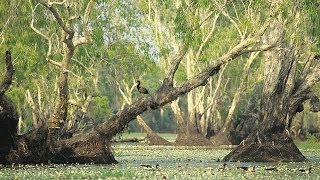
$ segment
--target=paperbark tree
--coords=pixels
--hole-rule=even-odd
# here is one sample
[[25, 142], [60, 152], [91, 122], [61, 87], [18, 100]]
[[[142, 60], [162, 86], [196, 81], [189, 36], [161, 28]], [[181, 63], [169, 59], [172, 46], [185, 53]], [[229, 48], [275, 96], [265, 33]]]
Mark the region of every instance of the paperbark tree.
[[92, 162], [99, 163], [109, 163], [116, 162], [108, 146], [108, 141], [115, 135], [123, 130], [129, 122], [133, 120], [139, 115], [149, 109], [155, 109], [163, 106], [177, 99], [177, 98], [206, 83], [208, 78], [218, 73], [221, 66], [243, 54], [254, 51], [264, 51], [273, 47], [273, 45], [259, 44], [261, 36], [265, 31], [268, 26], [267, 22], [255, 35], [251, 35], [241, 41], [234, 47], [213, 62], [216, 62], [209, 65], [199, 73], [179, 86], [173, 86], [173, 79], [179, 65], [184, 56], [186, 49], [182, 47], [172, 59], [170, 68], [162, 84], [156, 92], [144, 98], [140, 98], [130, 105], [126, 105], [123, 109], [106, 121], [96, 126], [87, 132], [78, 134], [66, 139], [61, 139], [55, 142], [54, 148], [47, 148], [46, 139], [42, 136], [47, 130], [42, 128], [25, 135], [17, 140], [17, 148], [11, 151], [7, 158], [10, 163], [38, 163], [42, 162], [69, 163], [75, 163], [73, 162], [84, 163]]
[[241, 93], [242, 94], [245, 90], [245, 83], [248, 77], [250, 67], [253, 61], [257, 56], [260, 52], [255, 52], [250, 55], [250, 56], [246, 62], [245, 66], [244, 64], [243, 72], [241, 77], [240, 84], [234, 95], [231, 105], [226, 118], [222, 127], [218, 133], [214, 136], [211, 139], [212, 143], [217, 146], [220, 145], [230, 145], [234, 144], [230, 133], [232, 129], [232, 121], [236, 106], [240, 100]]
[[[264, 87], [261, 101], [260, 114], [259, 119], [260, 123], [256, 130], [252, 133], [236, 148], [223, 159], [226, 161], [305, 161], [306, 159], [301, 153], [292, 140], [288, 132], [292, 119], [296, 113], [302, 111], [301, 106], [306, 100], [311, 99], [315, 111], [319, 110], [318, 106], [319, 100], [313, 94], [311, 88], [320, 80], [319, 71], [320, 66], [315, 53], [310, 52], [312, 44], [307, 39], [299, 40], [297, 36], [293, 36], [288, 40], [285, 36], [289, 36], [295, 33], [303, 33], [296, 30], [302, 23], [301, 15], [295, 7], [289, 10], [289, 16], [295, 18], [292, 32], [284, 30], [285, 25], [285, 21], [281, 15], [276, 15], [272, 13], [271, 16], [278, 16], [272, 22], [270, 28], [262, 40], [267, 43], [277, 42], [280, 45], [274, 49], [264, 53], [265, 57]], [[275, 0], [271, 8], [276, 11], [281, 2]], [[301, 70], [298, 65], [303, 62]]]
[[[54, 108], [53, 113], [51, 114], [46, 126], [47, 126], [49, 131], [48, 138], [48, 143], [52, 145], [57, 138], [56, 134], [59, 132], [66, 122], [67, 114], [68, 110], [69, 90], [68, 78], [70, 69], [70, 65], [71, 59], [74, 54], [75, 48], [84, 44], [87, 44], [91, 42], [91, 38], [89, 28], [89, 16], [95, 4], [93, 0], [90, 0], [87, 4], [83, 17], [82, 23], [83, 31], [83, 36], [76, 35], [76, 33], [82, 33], [76, 31], [75, 26], [75, 21], [80, 18], [81, 18], [78, 14], [74, 14], [74, 6], [73, 2], [68, 2], [64, 1], [58, 2], [48, 2], [41, 0], [36, 0], [37, 3], [34, 8], [32, 8], [32, 18], [30, 26], [35, 32], [44, 38], [48, 41], [48, 49], [46, 58], [48, 62], [55, 66], [60, 70], [60, 74], [58, 79], [59, 95], [59, 99], [57, 103]], [[54, 61], [52, 58], [52, 45], [51, 36], [44, 33], [35, 27], [35, 12], [38, 5], [42, 6], [50, 12], [59, 26], [59, 28], [61, 31], [61, 39], [62, 45], [61, 50], [62, 54], [62, 58], [61, 62]], [[68, 16], [64, 17], [61, 13], [62, 10]], [[32, 7], [32, 2], [30, 0], [30, 4]]]
[[[213, 111], [216, 110], [217, 105], [218, 101], [218, 92], [221, 86], [222, 79], [224, 70], [226, 66], [224, 66], [221, 70], [217, 81], [215, 83], [211, 78], [208, 83], [208, 87], [206, 86], [197, 89], [198, 91], [194, 93], [196, 97], [196, 103], [192, 106], [193, 108], [189, 110], [197, 113], [197, 116], [194, 117], [193, 121], [197, 122], [195, 127], [197, 132], [188, 131], [188, 122], [191, 120], [187, 117], [189, 116], [189, 111], [184, 112], [178, 104], [179, 99], [171, 103], [171, 108], [175, 116], [177, 126], [176, 130], [177, 136], [175, 143], [178, 145], [188, 145], [205, 146], [212, 145], [210, 141], [207, 141], [210, 137], [213, 130], [213, 119], [212, 121], [213, 115]], [[209, 89], [208, 92], [206, 92], [206, 89]]]
[[[188, 34], [194, 37], [201, 39], [199, 44], [198, 44], [193, 47], [186, 48], [182, 58], [186, 60], [184, 63], [184, 72], [187, 79], [192, 78], [198, 71], [197, 66], [201, 66], [199, 62], [205, 48], [209, 43], [213, 36], [216, 29], [216, 25], [220, 14], [215, 12], [212, 7], [207, 8], [188, 1], [183, 2], [178, 1], [175, 3], [170, 2], [170, 8], [177, 14], [175, 22], [172, 21], [171, 14], [162, 14], [164, 10], [160, 3], [150, 0], [148, 1], [149, 9], [149, 16], [154, 17], [151, 21], [153, 22], [156, 36], [156, 42], [160, 49], [165, 49], [169, 47], [175, 49], [179, 47], [179, 43], [184, 37], [186, 41], [194, 41], [186, 37], [189, 35], [183, 35], [181, 39], [177, 38], [176, 33], [180, 31], [181, 34]], [[176, 117], [178, 137], [175, 142], [176, 145], [211, 145], [211, 143], [202, 132], [198, 117], [200, 113], [198, 107], [196, 107], [196, 102], [202, 94], [199, 94], [195, 91], [191, 91], [187, 96], [187, 108], [186, 113], [182, 113], [178, 103], [171, 106]], [[170, 71], [170, 62], [165, 59], [161, 59], [162, 66], [166, 71]], [[192, 16], [193, 18], [186, 20], [186, 16]], [[162, 29], [168, 29], [168, 33], [164, 33]], [[175, 85], [179, 83], [177, 80], [173, 80]], [[164, 41], [164, 39], [169, 37], [170, 41]], [[192, 44], [192, 42], [183, 42], [186, 44]], [[200, 22], [195, 22], [197, 18]], [[177, 27], [172, 28], [172, 24]], [[160, 15], [163, 15], [163, 21]], [[192, 21], [194, 17], [194, 23]]]

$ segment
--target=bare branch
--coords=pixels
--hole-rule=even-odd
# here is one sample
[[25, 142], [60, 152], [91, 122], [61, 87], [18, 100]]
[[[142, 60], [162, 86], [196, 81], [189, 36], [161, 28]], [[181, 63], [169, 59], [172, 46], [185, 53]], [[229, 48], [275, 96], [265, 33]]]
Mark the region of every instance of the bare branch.
[[217, 81], [215, 89], [214, 91], [210, 97], [210, 102], [203, 111], [200, 115], [201, 116], [203, 116], [205, 112], [211, 112], [211, 109], [215, 109], [214, 108], [216, 104], [215, 101], [217, 97], [218, 91], [220, 89], [223, 75], [224, 71], [226, 68], [228, 64], [227, 64], [222, 67], [224, 68], [222, 68], [218, 78], [218, 83]]
[[117, 82], [116, 82], [118, 86], [119, 91], [121, 94], [123, 98], [127, 104], [131, 104], [131, 97], [130, 100], [127, 96], [127, 94], [126, 96], [123, 90], [122, 91], [120, 84]]
[[6, 21], [1, 29], [0, 36], [1, 40], [2, 39], [0, 43], [0, 45], [3, 44], [4, 40], [4, 38], [3, 34], [5, 31], [5, 30], [9, 24], [9, 23], [11, 20], [13, 16], [12, 14], [11, 14]]
[[88, 44], [92, 42], [91, 36], [89, 28], [89, 17], [91, 12], [94, 7], [95, 2], [93, 1], [95, 0], [90, 0], [88, 3], [86, 8], [85, 11], [83, 19], [84, 36], [85, 37], [82, 37], [75, 39], [74, 44], [75, 47], [84, 44]]
[[186, 46], [182, 45], [179, 48], [179, 49], [175, 56], [172, 58], [170, 68], [166, 77], [164, 84], [168, 86], [173, 86], [173, 82], [174, 76], [179, 66], [179, 65], [186, 53], [188, 48]]
[[74, 20], [82, 18], [79, 16], [70, 16], [68, 19], [69, 22], [72, 22]]
[[74, 32], [63, 20], [61, 16], [55, 7], [53, 5], [55, 4], [51, 4], [47, 3], [43, 0], [35, 0], [39, 3], [45, 7], [52, 12], [52, 13], [60, 27], [67, 33], [71, 36], [73, 36]]
[[62, 5], [67, 1], [65, 0], [59, 2], [55, 1], [49, 1], [48, 4], [51, 5], [57, 4], [58, 5]]
[[206, 36], [204, 40], [201, 44], [196, 54], [196, 59], [199, 59], [200, 55], [201, 54], [204, 47], [212, 36], [215, 29], [216, 29], [216, 25], [217, 19], [218, 19], [220, 14], [216, 14], [214, 18], [214, 20], [212, 24], [212, 28], [211, 29], [207, 36]]
[[82, 103], [74, 99], [70, 99], [69, 98], [68, 103], [77, 107], [82, 110], [81, 111], [81, 112], [86, 113], [88, 109], [90, 103], [91, 103], [93, 97], [94, 96], [91, 95], [87, 96], [84, 103]]
[[92, 76], [93, 76], [93, 72], [81, 62], [74, 58], [72, 58], [70, 59], [76, 62], [85, 69], [86, 69], [87, 72]]
[[245, 38], [245, 35], [241, 30], [237, 23], [229, 14], [229, 13], [224, 10], [225, 9], [224, 6], [219, 3], [215, 0], [214, 1], [216, 5], [220, 10], [223, 15], [227, 18], [229, 19], [229, 20], [237, 30], [242, 40]]
[[62, 68], [62, 64], [58, 63], [59, 62], [54, 61], [50, 58], [52, 54], [52, 42], [50, 37], [46, 35], [36, 28], [35, 29], [34, 23], [35, 19], [34, 18], [34, 13], [36, 9], [39, 4], [37, 4], [33, 9], [32, 5], [31, 0], [29, 0], [29, 2], [31, 7], [32, 13], [32, 18], [30, 24], [31, 29], [39, 35], [41, 36], [48, 41], [48, 48], [46, 58], [47, 61], [52, 64], [60, 68]]

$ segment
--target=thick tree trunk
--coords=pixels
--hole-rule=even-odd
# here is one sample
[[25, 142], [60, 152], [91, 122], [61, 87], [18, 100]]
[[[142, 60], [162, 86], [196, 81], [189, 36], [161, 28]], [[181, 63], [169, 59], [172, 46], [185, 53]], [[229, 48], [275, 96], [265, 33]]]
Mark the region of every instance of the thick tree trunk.
[[5, 59], [6, 65], [6, 72], [3, 80], [0, 85], [0, 164], [4, 164], [8, 163], [8, 159], [7, 156], [9, 153], [11, 149], [15, 147], [15, 140], [17, 132], [18, 119], [18, 115], [15, 107], [12, 101], [4, 94], [9, 88], [12, 82], [12, 78], [14, 71], [12, 62], [11, 53], [8, 51], [6, 51]]
[[310, 89], [300, 83], [300, 81], [295, 81], [297, 59], [294, 55], [295, 50], [291, 44], [287, 45], [285, 42], [283, 25], [279, 21], [274, 21], [270, 31], [266, 35], [264, 41], [268, 42], [279, 41], [279, 50], [272, 50], [265, 53], [265, 73], [263, 95], [261, 102], [259, 122], [261, 122], [255, 131], [248, 136], [241, 144], [224, 158], [225, 161], [305, 161], [306, 159], [301, 153], [288, 134], [287, 125], [289, 124], [303, 102], [310, 97]]
[[295, 161], [306, 161], [306, 159], [295, 145], [290, 136], [285, 133], [271, 133], [267, 134], [261, 134], [263, 135], [256, 134], [252, 134], [236, 148], [226, 156], [224, 157], [224, 161], [232, 161], [253, 162], [269, 162], [286, 161], [290, 162]]
[[176, 99], [178, 100], [172, 102], [171, 105], [171, 109], [172, 109], [175, 116], [176, 124], [176, 132], [177, 136], [175, 142], [175, 143], [183, 141], [183, 138], [187, 136], [186, 122], [185, 121], [182, 113], [178, 104], [179, 99]]

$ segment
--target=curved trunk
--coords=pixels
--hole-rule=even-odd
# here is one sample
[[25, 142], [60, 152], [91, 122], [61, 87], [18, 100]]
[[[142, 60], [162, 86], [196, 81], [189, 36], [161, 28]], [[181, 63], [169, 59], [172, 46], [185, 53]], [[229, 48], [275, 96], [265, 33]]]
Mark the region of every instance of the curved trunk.
[[18, 116], [17, 111], [15, 106], [9, 97], [6, 96], [5, 93], [9, 88], [12, 82], [12, 78], [14, 71], [12, 61], [11, 52], [7, 51], [6, 50], [5, 58], [6, 68], [6, 72], [3, 80], [0, 85], [0, 164], [5, 164], [9, 162], [7, 156], [12, 148], [15, 148], [15, 140], [17, 133], [18, 120]]

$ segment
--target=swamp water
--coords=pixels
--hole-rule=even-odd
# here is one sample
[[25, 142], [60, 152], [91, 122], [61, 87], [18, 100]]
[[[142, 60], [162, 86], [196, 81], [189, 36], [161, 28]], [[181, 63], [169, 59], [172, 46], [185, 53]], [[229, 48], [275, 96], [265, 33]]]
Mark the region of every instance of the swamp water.
[[[231, 150], [227, 149], [215, 149], [203, 147], [185, 147], [163, 146], [148, 146], [136, 143], [116, 143], [113, 147], [114, 154], [119, 163], [114, 165], [52, 165], [22, 166], [16, 165], [10, 168], [0, 168], [0, 179], [183, 179], [187, 180], [192, 179], [320, 179], [320, 152], [317, 150], [304, 150], [303, 153], [310, 161], [301, 163], [243, 163], [238, 162], [230, 163], [226, 163], [226, 167], [223, 169], [223, 162], [217, 162], [225, 156]], [[237, 167], [250, 168], [247, 171]], [[311, 167], [312, 168], [310, 174], [307, 170]], [[254, 171], [250, 171], [254, 168]]]

